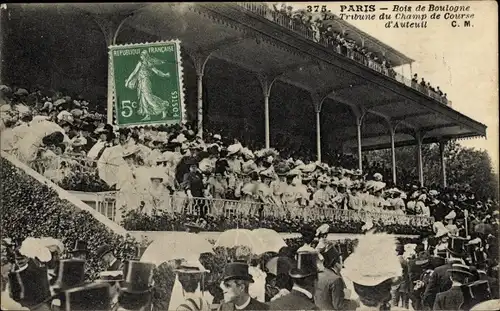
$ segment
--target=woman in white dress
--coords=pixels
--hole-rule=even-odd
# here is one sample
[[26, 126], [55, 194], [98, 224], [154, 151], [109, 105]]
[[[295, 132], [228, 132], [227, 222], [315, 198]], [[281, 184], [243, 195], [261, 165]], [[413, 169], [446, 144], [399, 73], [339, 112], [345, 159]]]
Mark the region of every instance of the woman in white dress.
[[141, 191], [139, 191], [137, 171], [137, 153], [139, 152], [139, 148], [135, 147], [128, 147], [123, 154], [123, 159], [127, 162], [118, 169], [117, 183], [116, 208], [116, 216], [115, 220], [118, 224], [122, 220], [123, 214], [133, 209], [140, 208], [143, 200]]

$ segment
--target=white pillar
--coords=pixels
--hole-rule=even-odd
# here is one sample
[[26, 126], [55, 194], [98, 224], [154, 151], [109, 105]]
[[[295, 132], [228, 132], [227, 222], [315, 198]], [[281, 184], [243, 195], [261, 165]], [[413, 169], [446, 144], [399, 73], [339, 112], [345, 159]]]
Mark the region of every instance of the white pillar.
[[322, 153], [321, 148], [321, 118], [320, 113], [321, 113], [319, 109], [316, 109], [316, 134], [317, 152], [317, 158], [320, 163], [322, 159], [321, 158]]
[[210, 56], [210, 53], [196, 52], [191, 52], [190, 55], [194, 65], [196, 71], [197, 79], [197, 136], [203, 139], [203, 80], [204, 70], [207, 62]]
[[444, 155], [444, 151], [446, 143], [447, 142], [441, 142], [439, 143], [440, 153], [441, 170], [442, 180], [442, 184], [443, 188], [446, 188], [447, 186], [446, 164], [446, 163]]
[[361, 117], [357, 117], [356, 121], [357, 129], [357, 141], [358, 161], [358, 167], [361, 172], [362, 170], [362, 135], [361, 131], [362, 119]]
[[418, 167], [418, 171], [420, 186], [423, 187], [424, 185], [423, 166], [422, 147], [422, 136], [419, 132], [417, 135], [417, 153]]
[[395, 131], [392, 125], [393, 124], [390, 124], [391, 147], [392, 167], [392, 176], [393, 184], [396, 185], [397, 178], [396, 171], [396, 164], [395, 145]]
[[201, 139], [203, 136], [203, 80], [203, 74], [201, 73], [202, 74], [197, 74], [197, 121], [198, 135]]
[[264, 97], [264, 112], [265, 134], [265, 148], [270, 148], [270, 122], [269, 101], [271, 89], [277, 77], [270, 77], [265, 74], [258, 74], [258, 79], [261, 85]]
[[265, 146], [267, 149], [270, 148], [270, 122], [269, 103], [269, 96], [270, 95], [266, 94], [264, 96], [264, 103], [265, 123]]

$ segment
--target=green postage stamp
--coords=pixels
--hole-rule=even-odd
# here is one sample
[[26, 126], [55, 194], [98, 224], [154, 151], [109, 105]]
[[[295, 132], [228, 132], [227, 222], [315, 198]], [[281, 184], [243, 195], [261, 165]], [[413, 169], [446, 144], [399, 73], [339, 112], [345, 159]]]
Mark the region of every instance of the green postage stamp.
[[183, 75], [179, 41], [175, 40], [150, 43], [110, 46], [110, 61], [112, 65], [113, 85], [108, 85], [114, 89], [114, 105], [116, 116], [115, 122], [119, 127], [161, 124], [177, 124], [184, 121], [185, 113], [184, 108]]

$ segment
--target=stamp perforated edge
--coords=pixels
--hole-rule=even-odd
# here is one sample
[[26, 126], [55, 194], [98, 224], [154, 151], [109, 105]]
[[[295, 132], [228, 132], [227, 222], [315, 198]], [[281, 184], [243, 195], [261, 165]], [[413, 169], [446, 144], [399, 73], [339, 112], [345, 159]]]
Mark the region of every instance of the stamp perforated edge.
[[176, 51], [176, 55], [178, 78], [178, 83], [180, 92], [179, 96], [180, 98], [181, 124], [187, 123], [187, 115], [185, 99], [184, 73], [181, 55], [181, 40], [177, 39], [165, 40], [150, 42], [123, 44], [116, 44], [108, 46], [108, 61], [111, 62], [113, 74], [113, 81], [110, 81], [111, 85], [107, 86], [112, 88], [112, 108], [109, 103], [107, 108], [116, 110], [113, 114], [113, 120], [112, 124], [121, 127], [119, 128], [127, 127], [138, 128], [153, 125], [168, 125], [175, 124], [177, 121], [168, 122], [162, 121], [143, 123], [135, 124], [119, 125], [117, 121], [117, 115], [118, 111], [116, 108], [116, 97], [114, 73], [113, 56], [112, 54], [113, 50], [118, 49], [132, 47], [142, 47], [169, 44], [174, 44]]

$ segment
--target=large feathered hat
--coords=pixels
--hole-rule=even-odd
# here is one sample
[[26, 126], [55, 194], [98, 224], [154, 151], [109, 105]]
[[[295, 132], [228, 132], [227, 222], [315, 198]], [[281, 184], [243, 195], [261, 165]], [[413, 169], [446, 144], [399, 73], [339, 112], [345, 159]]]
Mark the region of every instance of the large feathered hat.
[[343, 271], [343, 276], [357, 284], [367, 286], [375, 286], [385, 281], [402, 275], [401, 265], [395, 251], [396, 245], [396, 239], [385, 233], [375, 233], [369, 232], [359, 238], [358, 245], [353, 252], [345, 261], [345, 267]]

